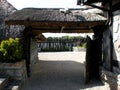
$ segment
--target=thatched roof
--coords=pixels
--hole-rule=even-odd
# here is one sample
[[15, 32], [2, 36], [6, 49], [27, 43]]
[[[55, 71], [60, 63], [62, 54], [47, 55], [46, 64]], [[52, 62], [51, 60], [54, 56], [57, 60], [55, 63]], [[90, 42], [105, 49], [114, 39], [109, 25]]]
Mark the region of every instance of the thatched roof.
[[74, 8], [72, 11], [72, 9], [68, 11], [65, 12], [64, 10], [60, 9], [44, 9], [30, 8], [26, 8], [21, 10], [20, 10], [16, 12], [12, 15], [7, 18], [6, 20], [7, 22], [12, 21], [20, 21], [24, 20], [23, 21], [27, 20], [32, 21], [52, 21], [67, 22], [79, 22], [94, 21], [104, 21], [107, 19], [101, 16], [96, 14], [88, 13], [87, 14], [78, 9], [75, 10]]
[[7, 17], [7, 16], [12, 14], [16, 11], [18, 10], [10, 4], [7, 0], [0, 0], [0, 40], [6, 39], [10, 37], [15, 37], [13, 38], [18, 37], [22, 36], [21, 35], [20, 30], [21, 32], [21, 27], [16, 27], [18, 26], [14, 27], [8, 27], [5, 23], [5, 17]]
[[90, 13], [86, 13], [79, 9], [70, 9], [65, 11], [64, 9], [46, 8], [27, 8], [17, 11], [12, 15], [6, 18], [6, 23], [9, 25], [19, 25], [17, 24], [21, 25], [30, 26], [35, 30], [39, 30], [40, 33], [45, 32], [61, 32], [61, 29], [63, 32], [62, 28], [63, 30], [64, 28], [64, 32], [68, 33], [72, 33], [77, 32], [77, 33], [82, 32], [84, 32], [84, 30], [90, 30], [90, 27], [93, 27], [97, 25], [101, 25], [105, 24], [107, 19], [104, 17], [97, 14]]

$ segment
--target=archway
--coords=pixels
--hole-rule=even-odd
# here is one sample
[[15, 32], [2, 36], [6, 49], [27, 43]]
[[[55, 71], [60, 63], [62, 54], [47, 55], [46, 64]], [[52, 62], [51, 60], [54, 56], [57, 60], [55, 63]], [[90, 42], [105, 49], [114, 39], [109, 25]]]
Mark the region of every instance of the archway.
[[[25, 27], [24, 31], [23, 32], [23, 36], [25, 56], [26, 61], [27, 71], [28, 76], [30, 76], [30, 69], [32, 65], [30, 58], [31, 52], [31, 37], [34, 42], [35, 39], [39, 39], [44, 40], [44, 36], [42, 36], [42, 33], [46, 32], [63, 33], [89, 33], [93, 32], [94, 34], [94, 40], [91, 42], [89, 39], [87, 48], [88, 47], [87, 51], [88, 53], [86, 59], [86, 80], [87, 78], [86, 82], [89, 81], [90, 77], [94, 75], [93, 70], [93, 65], [97, 64], [94, 68], [99, 66], [101, 61], [102, 56], [101, 52], [102, 48], [101, 49], [102, 45], [101, 39], [102, 41], [102, 35], [104, 28], [104, 26], [106, 22], [106, 18], [96, 14], [88, 14], [84, 13], [79, 9], [69, 9], [70, 13], [63, 13], [59, 10], [61, 9], [41, 9], [32, 8], [28, 8], [20, 10], [19, 10], [14, 13], [14, 14], [10, 16], [6, 19], [6, 23], [9, 25], [24, 25]], [[92, 50], [95, 46], [96, 49]], [[99, 60], [98, 61], [95, 59], [99, 58]], [[91, 55], [90, 53], [96, 53]], [[97, 68], [96, 71], [98, 70]], [[91, 62], [92, 60], [92, 64]], [[97, 71], [96, 73], [98, 73]], [[90, 44], [91, 43], [93, 44]]]

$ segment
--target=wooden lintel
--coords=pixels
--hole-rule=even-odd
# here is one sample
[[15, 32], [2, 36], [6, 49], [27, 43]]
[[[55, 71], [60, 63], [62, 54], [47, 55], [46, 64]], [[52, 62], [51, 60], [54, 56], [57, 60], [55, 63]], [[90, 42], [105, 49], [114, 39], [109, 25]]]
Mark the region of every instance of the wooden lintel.
[[6, 24], [11, 25], [22, 25], [36, 27], [63, 27], [61, 26], [68, 27], [93, 27], [98, 25], [102, 25], [106, 23], [106, 21], [92, 21], [88, 22], [90, 21], [80, 22], [50, 22], [46, 21], [42, 22], [36, 21], [20, 21], [16, 20], [18, 21], [6, 21]]
[[118, 2], [118, 3], [112, 6], [112, 10], [113, 12], [119, 10], [120, 10], [120, 2]]
[[60, 29], [67, 30], [90, 30], [90, 28], [88, 27], [41, 27], [35, 28], [37, 27], [32, 27], [32, 30], [42, 30], [43, 31], [48, 30], [52, 31], [51, 30], [55, 31], [53, 30], [62, 30]]
[[64, 30], [61, 32], [61, 30], [32, 30], [32, 32], [37, 34], [41, 33], [93, 33], [93, 30]]

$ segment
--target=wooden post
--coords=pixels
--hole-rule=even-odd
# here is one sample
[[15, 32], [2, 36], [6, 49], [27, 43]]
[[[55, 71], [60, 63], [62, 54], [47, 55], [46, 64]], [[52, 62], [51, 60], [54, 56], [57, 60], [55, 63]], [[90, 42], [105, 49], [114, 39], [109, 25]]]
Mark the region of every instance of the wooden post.
[[26, 66], [27, 72], [27, 76], [30, 77], [30, 48], [31, 34], [31, 27], [26, 27], [23, 32], [23, 38], [24, 44], [23, 42], [24, 48], [24, 57], [26, 61]]
[[92, 42], [92, 51], [93, 49], [92, 53], [93, 52], [92, 56], [92, 60], [93, 62], [91, 64], [93, 63], [92, 68], [93, 66], [92, 71], [93, 69], [92, 73], [94, 77], [99, 78], [100, 78], [100, 72], [99, 68], [101, 64], [102, 66], [102, 42], [103, 32], [103, 28], [102, 27], [104, 26], [97, 26], [93, 28], [94, 34], [94, 36]]
[[[110, 46], [111, 44], [110, 53], [111, 54], [110, 61], [110, 71], [113, 72], [113, 33], [112, 35], [113, 32], [111, 30], [110, 35]], [[111, 25], [111, 27], [110, 30], [112, 27]]]

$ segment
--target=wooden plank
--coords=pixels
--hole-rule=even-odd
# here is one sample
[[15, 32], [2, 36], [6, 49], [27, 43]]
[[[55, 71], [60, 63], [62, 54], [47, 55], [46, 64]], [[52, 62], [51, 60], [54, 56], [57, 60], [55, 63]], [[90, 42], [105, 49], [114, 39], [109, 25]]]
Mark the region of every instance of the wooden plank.
[[39, 22], [35, 21], [26, 21], [22, 20], [24, 21], [20, 20], [21, 21], [18, 20], [16, 21], [6, 21], [6, 24], [11, 25], [22, 25], [36, 27], [42, 27], [40, 26], [47, 27], [63, 27], [61, 26], [68, 27], [92, 27], [98, 25], [103, 25], [106, 23], [106, 19], [105, 21], [93, 21], [79, 22], [56, 22], [58, 21], [54, 22], [50, 22], [46, 21], [45, 22], [41, 22], [37, 21]]
[[105, 23], [101, 21], [102, 22], [37, 22], [31, 23], [31, 24], [32, 27], [41, 26], [39, 27], [44, 26], [49, 27], [47, 26], [54, 27], [92, 27], [98, 25], [105, 24]]
[[118, 3], [112, 6], [112, 11], [114, 12], [118, 10], [120, 10], [120, 2], [118, 2]]
[[33, 30], [32, 32], [36, 34], [42, 33], [93, 33], [93, 31], [91, 30], [64, 30], [61, 32], [61, 30]]
[[40, 27], [35, 28], [33, 27], [32, 29], [34, 33], [34, 31], [37, 32], [38, 31], [40, 33], [45, 33], [49, 32], [54, 33], [93, 33], [92, 29], [91, 31], [90, 28], [86, 27], [71, 27], [73, 28], [65, 27], [61, 28], [63, 27], [42, 27], [38, 28]]
[[32, 29], [39, 30], [62, 30], [60, 29], [69, 30], [89, 30], [91, 28], [89, 27], [63, 27], [65, 26], [61, 27], [48, 27], [50, 26], [46, 27], [42, 27], [44, 26], [40, 27], [41, 26], [36, 27], [33, 26]]

